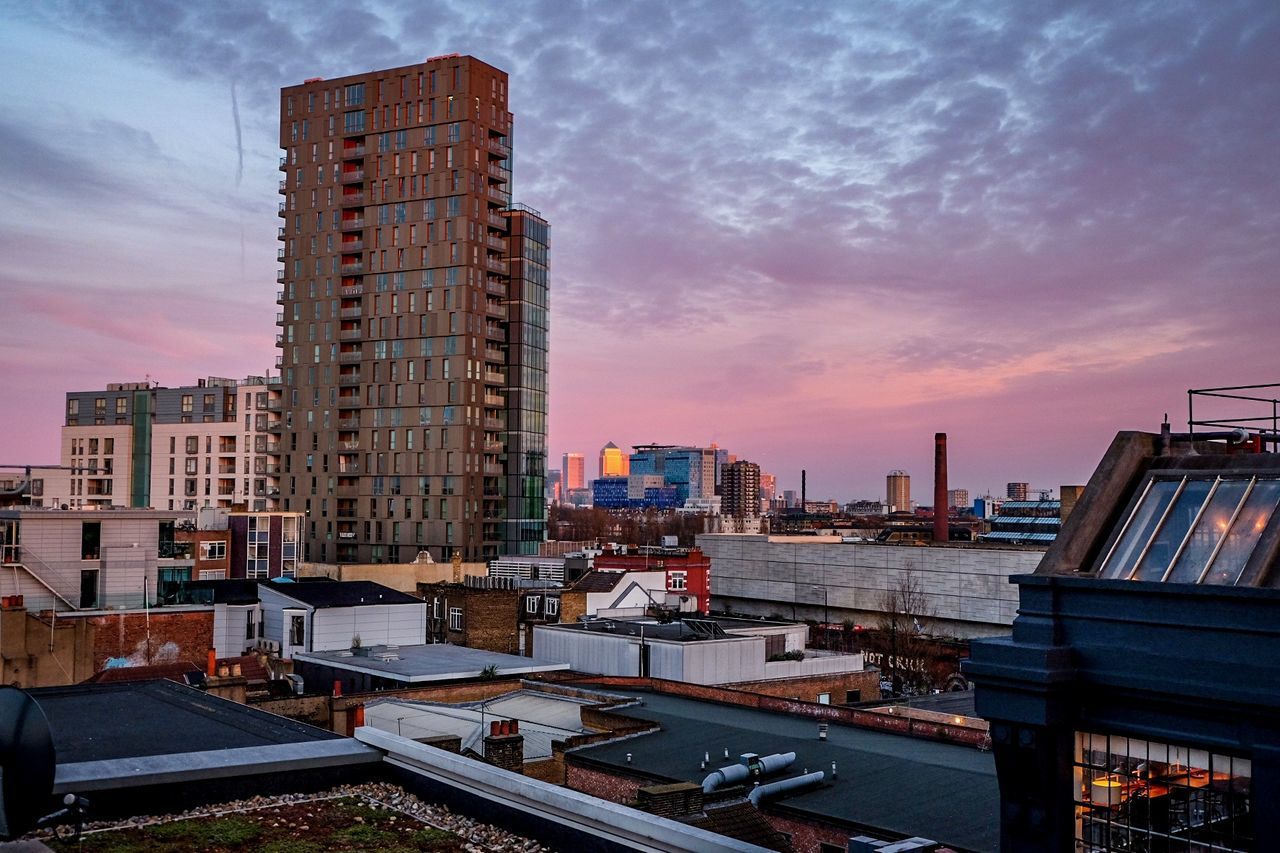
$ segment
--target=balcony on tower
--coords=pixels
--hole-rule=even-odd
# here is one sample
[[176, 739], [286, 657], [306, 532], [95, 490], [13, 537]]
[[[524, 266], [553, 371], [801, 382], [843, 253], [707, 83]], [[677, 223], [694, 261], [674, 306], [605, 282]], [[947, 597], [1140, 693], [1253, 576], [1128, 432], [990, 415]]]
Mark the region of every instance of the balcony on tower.
[[346, 217], [341, 220], [340, 225], [340, 229], [345, 232], [349, 231], [360, 230], [364, 228], [364, 219], [358, 215], [354, 217]]
[[341, 197], [341, 204], [343, 207], [364, 206], [364, 193], [361, 191], [354, 192], [344, 192]]
[[357, 183], [362, 181], [364, 177], [364, 173], [363, 169], [351, 169], [342, 171], [340, 177], [342, 183], [346, 184]]

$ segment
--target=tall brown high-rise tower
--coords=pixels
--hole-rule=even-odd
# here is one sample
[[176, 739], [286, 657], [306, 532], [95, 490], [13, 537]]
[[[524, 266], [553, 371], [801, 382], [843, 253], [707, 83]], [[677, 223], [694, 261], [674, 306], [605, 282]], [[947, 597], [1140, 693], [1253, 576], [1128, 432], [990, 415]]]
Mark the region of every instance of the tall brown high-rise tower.
[[547, 266], [547, 226], [535, 210], [510, 204], [511, 130], [506, 74], [472, 57], [450, 55], [403, 67], [286, 87], [281, 91], [281, 242], [277, 324], [284, 394], [284, 507], [306, 513], [307, 556], [314, 561], [387, 562], [411, 560], [422, 549], [445, 561], [457, 550], [468, 560], [533, 551], [545, 528], [542, 498], [545, 461]]

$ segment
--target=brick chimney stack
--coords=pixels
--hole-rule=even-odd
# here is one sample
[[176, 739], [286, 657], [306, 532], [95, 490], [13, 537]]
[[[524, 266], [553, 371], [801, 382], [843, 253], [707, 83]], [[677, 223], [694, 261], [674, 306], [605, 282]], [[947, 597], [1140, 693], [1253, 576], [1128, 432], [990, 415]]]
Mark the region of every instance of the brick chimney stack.
[[949, 542], [948, 472], [947, 467], [947, 433], [935, 433], [934, 511], [934, 521], [933, 542]]

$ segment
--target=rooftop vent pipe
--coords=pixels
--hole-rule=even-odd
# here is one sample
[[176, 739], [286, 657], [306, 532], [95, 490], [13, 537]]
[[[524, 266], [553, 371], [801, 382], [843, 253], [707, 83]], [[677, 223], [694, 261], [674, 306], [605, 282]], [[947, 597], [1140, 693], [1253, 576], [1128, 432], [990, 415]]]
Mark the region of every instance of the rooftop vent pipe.
[[761, 800], [767, 797], [771, 797], [819, 784], [824, 781], [825, 775], [823, 771], [814, 771], [814, 772], [758, 786], [748, 795], [748, 799], [753, 805], [758, 807]]
[[702, 783], [704, 793], [709, 793], [722, 786], [744, 782], [751, 777], [777, 772], [786, 768], [796, 761], [796, 752], [789, 752], [758, 757], [751, 754], [745, 754], [740, 762], [711, 772]]

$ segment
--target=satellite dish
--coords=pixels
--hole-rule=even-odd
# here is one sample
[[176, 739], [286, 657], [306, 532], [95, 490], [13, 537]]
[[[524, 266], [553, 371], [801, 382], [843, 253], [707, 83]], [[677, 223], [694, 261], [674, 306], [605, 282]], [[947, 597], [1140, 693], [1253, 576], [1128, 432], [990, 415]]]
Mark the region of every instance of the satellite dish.
[[0, 840], [15, 839], [30, 830], [49, 804], [54, 783], [56, 758], [49, 725], [43, 711], [31, 696], [21, 689], [0, 685]]

